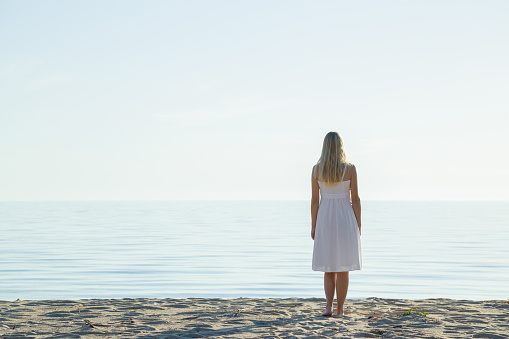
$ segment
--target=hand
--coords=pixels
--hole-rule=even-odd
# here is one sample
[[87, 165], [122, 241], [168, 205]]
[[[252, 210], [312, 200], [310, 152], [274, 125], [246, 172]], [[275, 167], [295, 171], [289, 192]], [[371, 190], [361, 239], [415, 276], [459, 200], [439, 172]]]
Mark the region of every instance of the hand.
[[311, 233], [311, 237], [314, 241], [315, 233], [315, 228], [312, 228]]

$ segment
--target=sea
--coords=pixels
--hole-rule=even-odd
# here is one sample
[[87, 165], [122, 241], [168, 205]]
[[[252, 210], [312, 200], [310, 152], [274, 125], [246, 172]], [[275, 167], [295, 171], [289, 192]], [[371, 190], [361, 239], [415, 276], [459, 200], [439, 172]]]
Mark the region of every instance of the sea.
[[[0, 202], [0, 300], [86, 299], [91, 298], [178, 298], [201, 297], [209, 298], [268, 297], [323, 297], [323, 273], [311, 270], [313, 242], [311, 235], [310, 201], [81, 201], [49, 202]], [[351, 272], [348, 298], [376, 297], [413, 299], [444, 298], [480, 300], [509, 298], [509, 201], [362, 201], [362, 270]]]

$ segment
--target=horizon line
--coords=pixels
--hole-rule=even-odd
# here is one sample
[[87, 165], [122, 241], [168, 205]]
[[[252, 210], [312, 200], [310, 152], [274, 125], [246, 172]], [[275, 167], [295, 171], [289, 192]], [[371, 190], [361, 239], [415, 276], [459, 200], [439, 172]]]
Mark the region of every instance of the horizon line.
[[[312, 199], [238, 199], [234, 200], [230, 199], [103, 199], [105, 200], [97, 199], [78, 199], [74, 200], [0, 200], [0, 203], [17, 202], [244, 202], [289, 201], [309, 201]], [[509, 199], [432, 199], [361, 199], [361, 201], [378, 202], [480, 202], [509, 202]]]

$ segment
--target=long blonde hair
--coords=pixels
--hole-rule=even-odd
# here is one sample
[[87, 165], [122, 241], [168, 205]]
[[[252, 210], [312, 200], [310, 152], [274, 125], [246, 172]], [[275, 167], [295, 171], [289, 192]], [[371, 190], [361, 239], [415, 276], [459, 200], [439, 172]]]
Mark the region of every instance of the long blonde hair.
[[317, 180], [330, 184], [333, 184], [341, 181], [344, 173], [343, 172], [346, 168], [345, 164], [347, 163], [346, 156], [343, 145], [343, 141], [340, 135], [336, 132], [329, 132], [324, 138], [321, 156], [316, 165], [317, 173]]

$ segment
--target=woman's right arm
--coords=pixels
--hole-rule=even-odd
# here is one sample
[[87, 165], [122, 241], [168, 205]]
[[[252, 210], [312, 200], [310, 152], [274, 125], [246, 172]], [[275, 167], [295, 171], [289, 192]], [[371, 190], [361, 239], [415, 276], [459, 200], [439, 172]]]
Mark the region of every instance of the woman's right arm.
[[312, 175], [312, 190], [311, 209], [312, 223], [311, 236], [314, 241], [314, 239], [316, 226], [317, 215], [319, 206], [319, 187], [317, 177], [316, 168], [316, 164], [313, 168]]
[[351, 201], [355, 216], [358, 224], [359, 232], [360, 234], [361, 232], [361, 204], [358, 192], [357, 175], [356, 169], [354, 165], [352, 163], [352, 167], [351, 169], [352, 173], [351, 182]]

